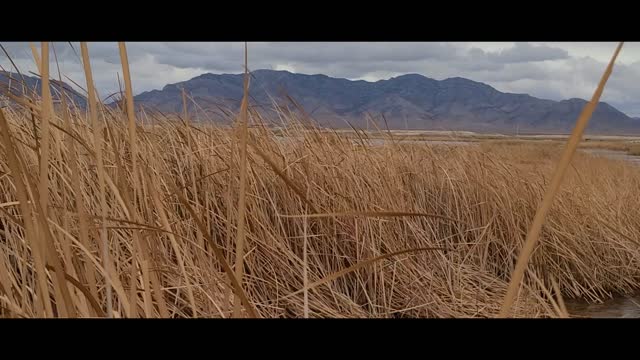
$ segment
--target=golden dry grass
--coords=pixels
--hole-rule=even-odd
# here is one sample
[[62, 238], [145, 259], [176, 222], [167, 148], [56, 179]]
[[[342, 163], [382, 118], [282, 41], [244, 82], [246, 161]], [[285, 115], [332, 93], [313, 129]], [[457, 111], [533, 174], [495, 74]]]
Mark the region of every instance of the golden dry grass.
[[[242, 288], [257, 317], [304, 316], [304, 264], [308, 273], [308, 313], [310, 317], [378, 317], [401, 316], [450, 317], [496, 316], [515, 260], [560, 149], [525, 144], [520, 146], [462, 147], [387, 144], [380, 146], [358, 146], [326, 133], [303, 131], [297, 119], [286, 119], [288, 137], [274, 136], [266, 126], [253, 127], [249, 139], [246, 188], [246, 237]], [[48, 229], [23, 214], [39, 214], [39, 194], [35, 191], [38, 157], [26, 110], [7, 111], [1, 156], [0, 274], [2, 316], [39, 316], [38, 307], [50, 305], [53, 316], [62, 316], [55, 287], [60, 287], [48, 260], [39, 268], [30, 231], [47, 232], [57, 251], [44, 258], [59, 258], [71, 297], [71, 307], [78, 316], [98, 316], [106, 312], [106, 281], [113, 285], [113, 316], [230, 317], [232, 313], [227, 266], [235, 260], [237, 223], [239, 189], [237, 139], [229, 129], [201, 125], [188, 127], [181, 120], [143, 113], [157, 125], [137, 128], [137, 174], [140, 189], [134, 194], [133, 171], [126, 114], [100, 106], [99, 112], [106, 125], [99, 139], [103, 150], [106, 190], [106, 221], [101, 220], [101, 204], [93, 130], [83, 112], [69, 113], [70, 129], [65, 130], [60, 114], [53, 115], [51, 130], [71, 141], [58, 143], [48, 170]], [[640, 171], [624, 163], [578, 155], [550, 214], [518, 300], [515, 316], [556, 316], [557, 302], [549, 300], [555, 277], [564, 296], [603, 299], [613, 292], [630, 293], [640, 285], [637, 240], [640, 234], [640, 209], [636, 206]], [[113, 269], [104, 268], [100, 251], [100, 229], [105, 227]], [[12, 169], [7, 158], [14, 153], [23, 172]], [[26, 200], [20, 201], [18, 187], [23, 187]], [[305, 212], [328, 215], [304, 217]], [[89, 228], [83, 236], [82, 222]], [[304, 262], [304, 241], [308, 247]]]
[[627, 151], [629, 155], [638, 156], [640, 156], [640, 144], [632, 144]]

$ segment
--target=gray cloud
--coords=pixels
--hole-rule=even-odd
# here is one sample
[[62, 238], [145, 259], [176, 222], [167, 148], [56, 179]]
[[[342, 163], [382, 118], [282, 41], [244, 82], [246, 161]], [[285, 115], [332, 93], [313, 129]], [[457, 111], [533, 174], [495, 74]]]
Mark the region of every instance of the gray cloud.
[[[300, 42], [296, 43], [249, 43], [249, 68], [254, 69], [274, 69], [313, 74], [322, 73], [330, 76], [373, 81], [408, 73], [419, 73], [438, 80], [459, 76], [487, 83], [501, 91], [527, 93], [537, 97], [557, 100], [576, 97], [589, 99], [615, 47], [615, 43], [465, 43], [461, 42], [449, 43], [313, 43]], [[188, 80], [205, 72], [222, 73], [239, 73], [243, 70], [244, 44], [235, 42], [163, 43], [132, 42], [127, 45], [135, 93], [160, 88], [167, 84]], [[627, 42], [603, 96], [603, 100], [634, 116], [640, 116], [640, 101], [636, 100], [640, 79], [640, 46]], [[117, 43], [90, 43], [89, 48], [95, 80], [102, 97], [118, 90], [117, 74], [122, 73]], [[73, 80], [84, 86], [83, 69], [78, 57], [68, 43], [54, 43], [62, 71]], [[22, 71], [36, 71], [28, 43], [2, 43]], [[10, 64], [2, 54], [0, 64], [6, 69], [12, 69]], [[80, 53], [79, 43], [73, 43], [75, 50]]]
[[489, 53], [489, 59], [501, 63], [508, 63], [531, 62], [567, 59], [569, 55], [568, 51], [563, 49], [542, 45], [533, 45], [526, 43], [516, 43], [514, 47], [503, 50], [497, 53]]

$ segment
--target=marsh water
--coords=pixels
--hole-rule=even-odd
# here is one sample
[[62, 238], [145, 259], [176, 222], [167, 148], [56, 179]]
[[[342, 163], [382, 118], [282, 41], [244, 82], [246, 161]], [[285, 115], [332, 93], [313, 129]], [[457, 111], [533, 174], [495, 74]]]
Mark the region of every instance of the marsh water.
[[636, 156], [627, 154], [626, 152], [613, 150], [601, 149], [582, 149], [582, 151], [591, 154], [591, 155], [605, 157], [618, 160], [623, 160], [631, 163], [635, 165], [640, 165], [640, 156]]
[[607, 300], [602, 303], [588, 303], [584, 301], [566, 301], [567, 309], [571, 317], [582, 318], [640, 318], [640, 295], [629, 297], [617, 297]]

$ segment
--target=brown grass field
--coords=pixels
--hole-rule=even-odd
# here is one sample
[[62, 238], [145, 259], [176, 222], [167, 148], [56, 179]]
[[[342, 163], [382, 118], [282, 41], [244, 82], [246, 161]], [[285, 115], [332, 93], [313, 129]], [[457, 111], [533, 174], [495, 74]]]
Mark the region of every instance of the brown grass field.
[[[360, 131], [369, 139], [382, 140], [389, 139], [390, 135], [395, 141], [418, 142], [439, 142], [468, 143], [473, 144], [490, 142], [491, 143], [514, 144], [532, 144], [561, 146], [565, 144], [568, 136], [564, 135], [523, 135], [517, 136], [513, 135], [487, 134], [468, 132], [446, 131], [392, 130], [388, 131], [379, 129], [375, 131]], [[634, 136], [602, 136], [586, 135], [578, 146], [583, 149], [598, 149], [619, 151], [636, 156], [640, 155], [640, 137]], [[352, 130], [343, 130], [335, 132], [346, 138], [353, 139], [357, 139], [358, 135]]]
[[[194, 123], [188, 114], [167, 116], [143, 110], [134, 114], [132, 101], [125, 110], [91, 102], [89, 112], [70, 106], [52, 112], [49, 93], [0, 112], [0, 317], [495, 317], [499, 314], [517, 258], [563, 148], [532, 143], [482, 142], [479, 147], [403, 144], [381, 130], [388, 139], [382, 146], [348, 141], [340, 134], [316, 129], [290, 114], [282, 114], [277, 133], [245, 103], [236, 129]], [[556, 317], [565, 315], [563, 297], [599, 301], [617, 294], [631, 294], [640, 288], [640, 206], [640, 169], [623, 162], [576, 153], [551, 209], [516, 297], [512, 317]]]

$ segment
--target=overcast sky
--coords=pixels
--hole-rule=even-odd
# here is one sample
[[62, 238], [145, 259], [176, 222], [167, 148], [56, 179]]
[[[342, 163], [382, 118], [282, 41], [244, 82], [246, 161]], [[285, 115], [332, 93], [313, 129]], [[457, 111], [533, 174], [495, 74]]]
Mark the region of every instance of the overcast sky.
[[[521, 42], [479, 43], [470, 42], [438, 43], [318, 43], [291, 42], [287, 43], [249, 43], [249, 66], [250, 70], [265, 69], [288, 70], [294, 72], [373, 81], [408, 73], [417, 73], [440, 80], [450, 77], [463, 77], [486, 83], [503, 92], [527, 93], [537, 97], [556, 100], [578, 97], [586, 99], [590, 98], [617, 44], [613, 43], [525, 43]], [[135, 93], [160, 88], [167, 84], [183, 81], [207, 72], [218, 73], [238, 73], [243, 71], [243, 43], [221, 42], [201, 43], [171, 42], [139, 43], [127, 43]], [[625, 43], [604, 93], [602, 99], [631, 116], [640, 116], [640, 43]], [[117, 73], [122, 74], [117, 43], [89, 43], [94, 78], [102, 98], [118, 90]], [[67, 43], [54, 43], [62, 72], [81, 85], [85, 83], [78, 56]], [[6, 43], [2, 43], [22, 71], [36, 71], [28, 43]], [[7, 70], [12, 68], [4, 53], [0, 53], [0, 65]], [[73, 43], [75, 50], [79, 53], [79, 44]], [[50, 69], [56, 70], [53, 62]]]

